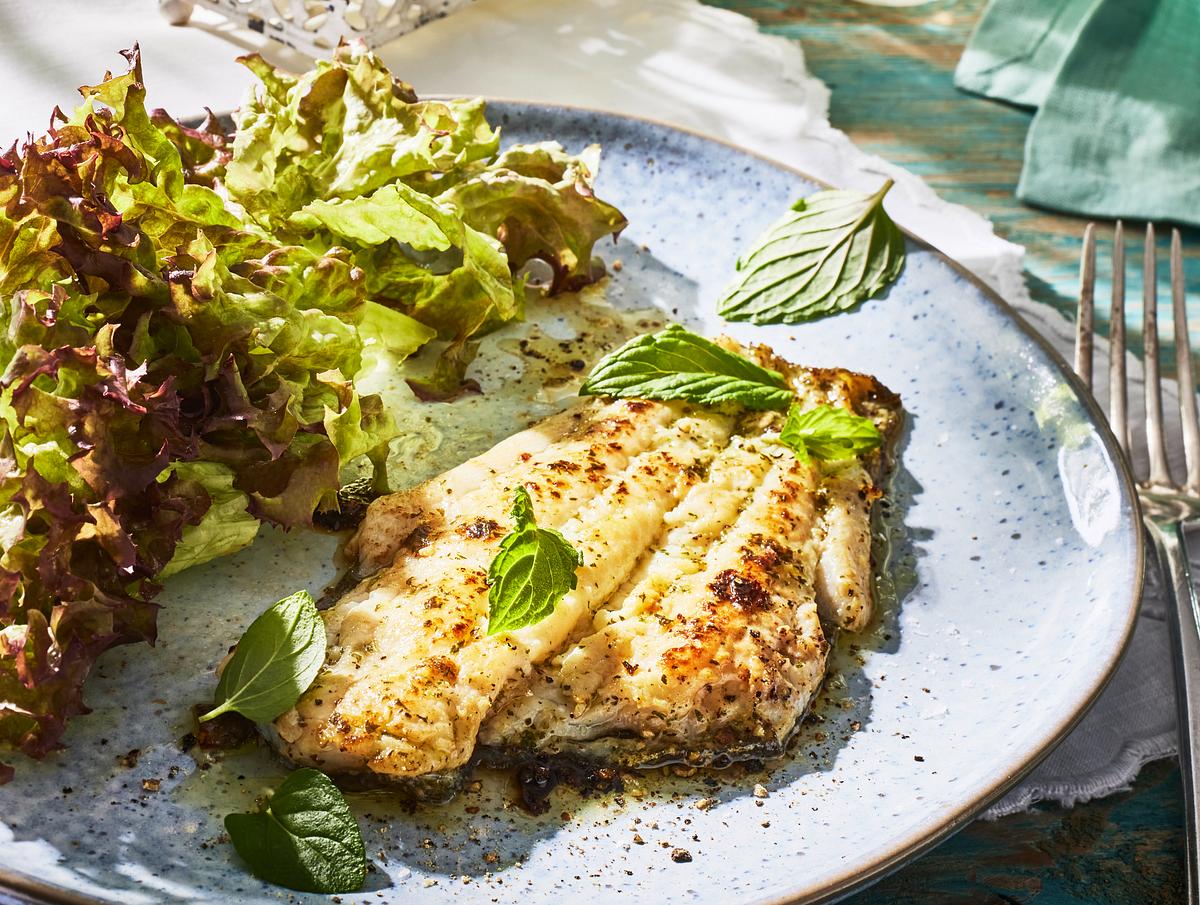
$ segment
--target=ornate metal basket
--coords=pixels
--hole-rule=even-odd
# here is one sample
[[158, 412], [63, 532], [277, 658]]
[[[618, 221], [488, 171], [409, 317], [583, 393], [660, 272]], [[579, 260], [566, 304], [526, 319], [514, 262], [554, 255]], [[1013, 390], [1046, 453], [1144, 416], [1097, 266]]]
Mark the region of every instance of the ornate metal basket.
[[284, 44], [315, 57], [327, 56], [340, 40], [361, 38], [373, 48], [466, 5], [471, 0], [160, 0], [160, 11], [175, 24], [186, 24], [195, 5], [212, 10], [241, 26], [266, 35]]

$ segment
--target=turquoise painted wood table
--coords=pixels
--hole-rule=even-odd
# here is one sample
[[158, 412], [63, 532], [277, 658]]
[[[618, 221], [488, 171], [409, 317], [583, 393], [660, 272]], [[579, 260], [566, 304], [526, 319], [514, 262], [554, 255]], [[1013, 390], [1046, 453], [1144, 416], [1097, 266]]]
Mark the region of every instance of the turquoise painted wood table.
[[[1034, 299], [1072, 312], [1077, 291], [1079, 244], [1085, 220], [1028, 208], [1013, 197], [1031, 113], [959, 93], [953, 86], [952, 73], [984, 0], [943, 0], [898, 9], [842, 0], [707, 0], [755, 18], [764, 30], [802, 41], [811, 70], [832, 88], [831, 121], [863, 148], [918, 172], [948, 200], [969, 206], [992, 220], [999, 234], [1026, 247], [1026, 278]], [[909, 903], [1031, 903], [1051, 905], [1181, 902], [1183, 895], [1181, 787], [1176, 766], [1167, 761], [1144, 769], [1131, 791], [1069, 809], [1048, 806], [994, 822], [977, 822], [929, 854], [854, 899], [854, 905]], [[1185, 230], [1190, 286], [1200, 285], [1200, 234]], [[1130, 303], [1140, 305], [1140, 283], [1129, 280]], [[1192, 293], [1192, 323], [1200, 319], [1200, 293]], [[1098, 291], [1101, 320], [1108, 287], [1102, 283]]]

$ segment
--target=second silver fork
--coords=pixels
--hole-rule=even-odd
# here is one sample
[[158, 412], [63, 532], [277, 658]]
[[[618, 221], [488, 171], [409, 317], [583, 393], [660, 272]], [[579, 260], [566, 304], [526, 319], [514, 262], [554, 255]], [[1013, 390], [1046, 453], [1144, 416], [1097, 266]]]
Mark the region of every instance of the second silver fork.
[[[1181, 485], [1173, 480], [1166, 452], [1157, 313], [1157, 256], [1153, 224], [1147, 226], [1143, 260], [1143, 337], [1145, 353], [1145, 436], [1149, 464], [1147, 478], [1137, 483], [1144, 523], [1154, 542], [1167, 593], [1173, 652], [1178, 717], [1179, 757], [1185, 803], [1188, 902], [1200, 905], [1200, 804], [1195, 793], [1200, 770], [1200, 612], [1188, 560], [1186, 525], [1200, 516], [1200, 434], [1188, 328], [1181, 242], [1178, 230], [1172, 230], [1170, 269], [1180, 415], [1186, 464], [1186, 479]], [[1132, 465], [1125, 352], [1125, 262], [1123, 225], [1117, 222], [1114, 238], [1109, 367], [1110, 426]], [[1095, 226], [1089, 223], [1084, 235], [1074, 368], [1090, 391], [1094, 340]]]

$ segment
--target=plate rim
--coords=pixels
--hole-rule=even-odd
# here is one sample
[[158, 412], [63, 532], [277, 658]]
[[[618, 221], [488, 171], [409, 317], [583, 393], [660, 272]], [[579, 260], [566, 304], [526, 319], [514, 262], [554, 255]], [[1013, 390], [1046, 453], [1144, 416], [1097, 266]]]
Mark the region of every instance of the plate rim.
[[[1139, 613], [1144, 584], [1145, 546], [1141, 509], [1133, 473], [1098, 402], [1063, 357], [1010, 303], [976, 274], [920, 236], [897, 224], [906, 239], [936, 256], [944, 264], [979, 291], [984, 300], [1013, 322], [1017, 329], [1043, 353], [1086, 412], [1116, 473], [1121, 496], [1128, 502], [1133, 531], [1132, 581], [1126, 618], [1118, 645], [1108, 658], [1099, 677], [1073, 711], [1062, 718], [1052, 732], [1043, 737], [1036, 751], [992, 786], [946, 816], [937, 816], [934, 828], [913, 832], [862, 869], [850, 868], [815, 888], [799, 888], [745, 900], [742, 905], [785, 905], [802, 902], [811, 905], [836, 901], [870, 886], [946, 841], [1019, 783], [1057, 747], [1091, 709], [1110, 682], [1128, 650]], [[486, 108], [494, 104], [562, 111], [628, 121], [684, 135], [734, 151], [791, 174], [824, 190], [837, 187], [791, 164], [728, 139], [654, 117], [580, 104], [539, 101], [508, 96], [482, 95]], [[96, 905], [104, 901], [0, 867], [0, 890], [34, 897], [48, 905]], [[432, 93], [421, 99], [439, 101], [457, 99], [460, 95]], [[232, 112], [220, 112], [217, 117], [232, 116]]]

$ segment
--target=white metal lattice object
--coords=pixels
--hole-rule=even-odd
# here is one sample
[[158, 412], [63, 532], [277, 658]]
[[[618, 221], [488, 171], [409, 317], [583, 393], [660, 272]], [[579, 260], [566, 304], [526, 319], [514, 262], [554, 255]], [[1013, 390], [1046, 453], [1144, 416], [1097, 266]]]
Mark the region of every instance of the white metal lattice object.
[[314, 57], [326, 57], [341, 39], [361, 39], [373, 48], [467, 5], [472, 0], [159, 0], [160, 12], [175, 25], [186, 24], [195, 6], [206, 8], [241, 26], [260, 33]]

